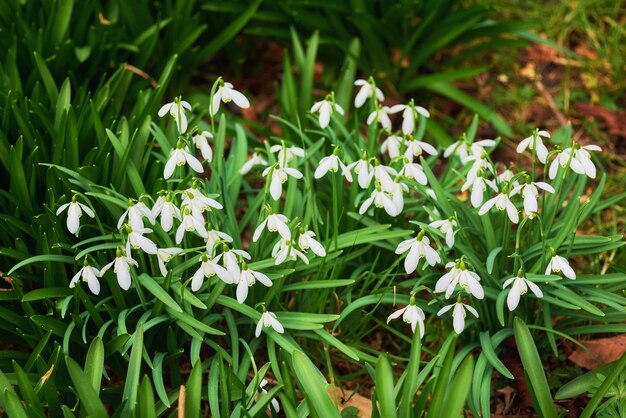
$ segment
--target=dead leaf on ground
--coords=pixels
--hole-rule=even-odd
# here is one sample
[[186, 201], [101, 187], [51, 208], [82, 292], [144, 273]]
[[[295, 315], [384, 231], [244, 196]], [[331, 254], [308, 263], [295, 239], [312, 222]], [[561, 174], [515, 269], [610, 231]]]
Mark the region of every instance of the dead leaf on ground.
[[610, 134], [622, 137], [626, 137], [626, 112], [614, 112], [602, 107], [579, 102], [574, 105], [576, 109], [581, 115], [601, 118], [607, 126]]
[[359, 417], [363, 418], [372, 417], [372, 404], [371, 400], [357, 393], [354, 393], [348, 390], [342, 391], [338, 386], [331, 386], [328, 391], [331, 398], [336, 405], [342, 410], [349, 407], [355, 407], [359, 412]]
[[586, 351], [579, 347], [569, 356], [569, 360], [580, 367], [591, 370], [596, 368], [602, 365], [619, 359], [626, 351], [626, 334], [622, 334], [613, 337], [597, 339], [582, 342], [598, 359]]

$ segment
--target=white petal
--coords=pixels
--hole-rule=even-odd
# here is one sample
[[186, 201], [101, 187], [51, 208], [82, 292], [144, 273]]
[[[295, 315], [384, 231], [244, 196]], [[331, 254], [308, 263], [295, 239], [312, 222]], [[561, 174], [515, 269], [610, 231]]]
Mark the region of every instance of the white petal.
[[255, 230], [254, 234], [253, 235], [253, 242], [256, 242], [260, 237], [267, 222], [267, 217]]
[[211, 114], [214, 115], [218, 112], [220, 106], [221, 98], [221, 88], [219, 88], [216, 92], [213, 97], [211, 108]]
[[237, 300], [240, 304], [244, 303], [247, 297], [248, 293], [248, 284], [245, 280], [241, 280], [237, 286], [236, 293]]
[[174, 107], [174, 103], [167, 103], [160, 108], [158, 112], [158, 116], [161, 117], [165, 116], [170, 110], [173, 105]]
[[515, 310], [519, 303], [521, 294], [520, 285], [519, 286], [520, 280], [516, 279], [507, 297], [507, 305], [510, 311], [511, 311]]
[[479, 215], [481, 216], [487, 213], [495, 204], [499, 196], [497, 196], [495, 197], [490, 199], [481, 207], [479, 211]]
[[243, 94], [238, 91], [234, 90], [230, 90], [230, 95], [234, 103], [239, 107], [243, 109], [249, 108], [250, 104], [248, 100]]
[[83, 204], [79, 203], [78, 204], [84, 213], [85, 212], [89, 217], [94, 218], [95, 216], [94, 212], [91, 209], [91, 208]]

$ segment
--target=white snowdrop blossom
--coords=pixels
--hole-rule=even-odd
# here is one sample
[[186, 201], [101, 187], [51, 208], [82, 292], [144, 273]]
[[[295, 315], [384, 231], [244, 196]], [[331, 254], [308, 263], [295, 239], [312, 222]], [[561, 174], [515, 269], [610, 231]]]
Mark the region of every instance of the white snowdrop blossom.
[[364, 154], [362, 158], [348, 165], [347, 168], [354, 171], [357, 175], [358, 185], [363, 189], [368, 189], [374, 176], [374, 167]]
[[244, 259], [250, 260], [251, 256], [246, 251], [237, 249], [231, 249], [225, 244], [223, 244], [223, 252], [215, 258], [216, 263], [221, 258], [223, 265], [233, 278], [233, 283], [237, 284], [240, 282], [241, 274], [241, 269], [239, 264], [238, 256], [243, 263]]
[[187, 206], [182, 209], [182, 220], [176, 232], [175, 238], [177, 245], [181, 243], [186, 232], [195, 232], [203, 238], [208, 238], [208, 233], [204, 225], [203, 221], [192, 215], [191, 210]]
[[393, 188], [394, 179], [397, 175], [396, 170], [391, 167], [380, 164], [376, 161], [373, 172], [374, 174], [374, 178], [379, 182], [381, 186], [383, 191], [391, 191]]
[[573, 160], [577, 161], [582, 169], [582, 171], [577, 171], [574, 167], [578, 168], [578, 165], [572, 165], [572, 169], [579, 174], [583, 174], [586, 175], [592, 179], [596, 177], [596, 168], [591, 159], [589, 151], [593, 151], [600, 152], [601, 148], [596, 145], [588, 145], [580, 147], [577, 144], [574, 148], [574, 153]]
[[519, 303], [521, 295], [526, 294], [529, 288], [538, 299], [544, 296], [540, 288], [534, 283], [524, 277], [521, 268], [516, 277], [512, 277], [506, 280], [503, 285], [503, 289], [512, 284], [512, 286], [507, 297], [507, 305], [510, 311], [515, 310]]
[[342, 174], [346, 179], [347, 181], [352, 182], [352, 176], [349, 169], [339, 158], [334, 152], [333, 154], [322, 158], [320, 161], [318, 166], [315, 171], [314, 176], [315, 179], [318, 179], [322, 177], [328, 172], [336, 173], [340, 167], [341, 168]]
[[396, 216], [402, 213], [404, 206], [404, 193], [408, 193], [409, 189], [407, 185], [401, 182], [401, 176], [397, 176], [390, 191], [388, 192], [395, 207], [395, 215], [388, 212], [391, 216]]
[[98, 278], [101, 277], [100, 270], [94, 267], [90, 266], [85, 259], [83, 266], [73, 277], [70, 282], [69, 287], [74, 288], [79, 279], [87, 283], [90, 290], [94, 295], [98, 295], [100, 291], [100, 284]]
[[[246, 408], [250, 409], [254, 403], [258, 402], [264, 396], [268, 393], [264, 388], [268, 383], [266, 379], [263, 378], [254, 394], [250, 399]], [[276, 398], [272, 398], [270, 402], [271, 407], [275, 412], [279, 412], [280, 410], [279, 402]], [[269, 405], [265, 411], [268, 411], [268, 415], [271, 415], [269, 409]]]
[[242, 268], [239, 282], [237, 286], [236, 293], [237, 300], [240, 304], [244, 303], [247, 297], [248, 293], [248, 288], [254, 285], [257, 280], [262, 284], [267, 287], [272, 287], [272, 282], [268, 276], [260, 272], [249, 269], [245, 263], [242, 263]]
[[275, 259], [275, 265], [279, 265], [286, 261], [295, 261], [299, 258], [303, 262], [306, 264], [309, 264], [309, 260], [304, 253], [294, 248], [292, 242], [282, 239], [280, 239], [274, 246], [272, 250], [271, 256]]
[[448, 158], [452, 155], [456, 155], [462, 160], [463, 164], [467, 163], [468, 157], [473, 156], [477, 157], [482, 155], [485, 151], [485, 148], [496, 146], [496, 141], [491, 139], [481, 140], [471, 143], [464, 137], [447, 147], [444, 151], [444, 157]]
[[259, 337], [263, 328], [273, 328], [276, 332], [280, 333], [284, 333], [284, 328], [282, 324], [278, 321], [276, 316], [273, 312], [265, 311], [261, 316], [256, 328], [255, 333], [255, 337]]
[[518, 144], [517, 149], [517, 153], [522, 153], [528, 148], [535, 151], [538, 158], [541, 163], [545, 164], [547, 159], [548, 154], [548, 150], [546, 146], [542, 143], [542, 138], [550, 138], [549, 132], [542, 130], [535, 130], [535, 132], [530, 136], [524, 139]]
[[[499, 183], [509, 182], [510, 183], [514, 176], [514, 174], [511, 170], [507, 168], [502, 173], [498, 174], [497, 179]], [[519, 186], [519, 182], [515, 179], [511, 184], [512, 187], [515, 188]]]
[[202, 214], [207, 210], [215, 209], [220, 210], [224, 208], [219, 202], [214, 199], [210, 198], [204, 194], [198, 189], [196, 184], [194, 183], [191, 188], [186, 189], [183, 194], [184, 197], [181, 203], [181, 208], [188, 207], [191, 209], [192, 213], [198, 220], [202, 222], [203, 218]]
[[250, 104], [247, 98], [240, 92], [234, 89], [234, 84], [218, 79], [219, 86], [212, 99], [211, 107], [210, 111], [212, 116], [218, 112], [221, 102], [226, 104], [232, 101], [239, 107], [243, 109], [249, 108]]
[[167, 276], [168, 272], [166, 265], [173, 257], [181, 253], [183, 250], [180, 248], [171, 247], [173, 248], [158, 248], [156, 253], [157, 257], [158, 264], [160, 272], [163, 277]]
[[484, 291], [480, 282], [480, 277], [476, 273], [469, 270], [467, 268], [462, 260], [458, 260], [455, 262], [450, 262], [446, 264], [446, 268], [450, 270], [437, 281], [435, 288], [435, 293], [441, 293], [445, 292], [445, 298], [448, 299], [454, 292], [458, 284], [466, 291], [478, 299], [484, 299]]
[[426, 186], [428, 182], [427, 178], [421, 165], [417, 163], [410, 162], [410, 160], [404, 157], [404, 163], [402, 168], [398, 174], [408, 179], [417, 181], [420, 185]]
[[206, 131], [202, 131], [201, 133], [193, 136], [194, 143], [195, 147], [199, 150], [204, 160], [211, 162], [213, 157], [213, 152], [208, 140], [213, 138], [212, 132]]
[[454, 229], [457, 225], [456, 220], [453, 218], [443, 220], [438, 220], [434, 221], [429, 224], [432, 227], [437, 229], [445, 234], [445, 241], [449, 248], [453, 248], [455, 240], [454, 239]]
[[391, 120], [389, 116], [390, 112], [390, 108], [388, 106], [384, 106], [378, 105], [377, 110], [371, 112], [366, 121], [367, 125], [371, 125], [375, 120], [378, 124], [379, 122], [383, 128], [391, 130], [392, 126]]
[[520, 190], [524, 201], [524, 213], [531, 219], [534, 217], [538, 210], [538, 200], [539, 193], [538, 189], [541, 189], [549, 193], [556, 193], [553, 187], [547, 183], [543, 182], [530, 182], [529, 178], [529, 182], [513, 188], [511, 194], [517, 194]]
[[317, 235], [312, 231], [306, 231], [302, 230], [298, 239], [298, 245], [301, 250], [305, 252], [310, 248], [314, 254], [320, 257], [326, 256], [326, 251], [322, 244], [314, 238]]
[[[373, 203], [376, 208], [384, 208], [389, 215], [394, 217], [398, 215], [399, 213], [398, 209], [395, 203], [392, 199], [387, 193], [383, 191], [379, 184], [377, 183], [376, 189], [371, 193], [370, 197], [365, 200], [361, 205], [359, 209], [359, 214], [362, 215], [366, 212]], [[391, 187], [393, 189], [393, 182]]]
[[564, 276], [572, 280], [576, 280], [576, 274], [570, 265], [567, 259], [563, 257], [558, 255], [553, 251], [551, 260], [549, 262], [545, 272], [546, 275], [552, 274], [552, 272], [558, 273], [562, 272]]
[[403, 122], [402, 123], [402, 132], [406, 135], [413, 134], [415, 130], [415, 121], [419, 114], [420, 115], [426, 118], [430, 118], [430, 113], [424, 108], [420, 106], [415, 106], [413, 99], [406, 105], [402, 104], [394, 105], [389, 109], [389, 113], [393, 114], [402, 111]]
[[319, 123], [321, 128], [326, 128], [330, 121], [331, 114], [335, 112], [339, 113], [340, 115], [344, 115], [344, 111], [342, 107], [334, 102], [334, 96], [331, 92], [331, 94], [327, 96], [325, 100], [319, 101], [315, 103], [310, 110], [313, 113], [319, 113]]
[[354, 102], [355, 107], [358, 108], [362, 107], [366, 100], [371, 97], [375, 95], [378, 101], [384, 101], [384, 95], [382, 91], [374, 85], [373, 79], [370, 78], [369, 80], [360, 79], [355, 81], [353, 85], [361, 87], [355, 97]]
[[549, 170], [549, 178], [553, 180], [556, 176], [558, 171], [558, 167], [565, 168], [569, 165], [570, 168], [577, 173], [581, 174], [584, 173], [584, 169], [578, 160], [573, 158], [573, 152], [572, 148], [567, 148], [560, 151], [557, 151], [554, 159], [550, 165]]
[[437, 316], [441, 316], [450, 310], [453, 309], [452, 315], [453, 319], [453, 328], [457, 334], [461, 334], [465, 328], [465, 324], [466, 310], [468, 311], [477, 318], [479, 317], [478, 312], [471, 306], [458, 301], [458, 302], [448, 305], [444, 307], [437, 312]]
[[413, 139], [406, 141], [407, 148], [405, 151], [404, 156], [408, 159], [412, 161], [417, 157], [421, 156], [423, 152], [425, 152], [431, 155], [438, 155], [437, 150], [431, 145], [425, 142]]
[[173, 117], [176, 123], [178, 130], [180, 134], [184, 134], [186, 132], [188, 124], [187, 118], [185, 114], [185, 109], [191, 112], [192, 108], [188, 102], [178, 99], [173, 102], [168, 103], [164, 105], [159, 109], [158, 114], [159, 117], [164, 117], [168, 113]]
[[167, 195], [159, 196], [152, 209], [151, 214], [152, 219], [156, 219], [160, 214], [160, 224], [165, 232], [169, 232], [173, 226], [173, 218], [180, 220], [181, 216], [179, 208], [172, 202], [172, 194], [168, 193]]
[[213, 229], [209, 227], [207, 228], [206, 249], [207, 253], [211, 256], [213, 255], [213, 251], [217, 243], [222, 242], [229, 243], [233, 243], [233, 238], [229, 235], [223, 232]]
[[143, 235], [146, 234], [151, 233], [153, 229], [145, 228], [134, 228], [127, 224], [125, 227], [128, 237], [126, 247], [126, 255], [131, 258], [131, 248], [135, 250], [140, 249], [148, 254], [157, 254], [157, 249], [156, 244], [151, 240]]
[[441, 259], [437, 251], [430, 246], [430, 240], [422, 230], [417, 236], [417, 237], [403, 241], [399, 244], [395, 251], [396, 254], [402, 254], [408, 251], [404, 264], [405, 270], [407, 274], [413, 273], [416, 269], [420, 259], [425, 258], [426, 262], [431, 266], [441, 262]]
[[388, 153], [389, 157], [393, 159], [399, 156], [401, 147], [404, 142], [403, 138], [397, 135], [389, 135], [381, 145], [380, 153]]
[[392, 313], [387, 319], [387, 325], [392, 319], [396, 319], [402, 316], [403, 321], [410, 324], [413, 334], [418, 326], [421, 339], [424, 335], [424, 327], [425, 315], [422, 309], [418, 307], [415, 303], [415, 297], [411, 296], [409, 303], [407, 306]]
[[461, 189], [463, 192], [471, 188], [470, 200], [473, 207], [476, 208], [480, 207], [483, 203], [484, 197], [484, 193], [487, 187], [488, 186], [495, 191], [497, 191], [497, 188], [495, 184], [492, 180], [484, 179], [479, 171], [478, 175], [473, 178], [473, 180], [469, 180], [465, 182]]
[[187, 151], [182, 142], [179, 140], [176, 148], [172, 150], [169, 158], [165, 165], [164, 172], [164, 179], [169, 179], [177, 166], [181, 166], [188, 164], [196, 173], [203, 173], [204, 169], [201, 162]]
[[277, 154], [277, 160], [280, 166], [284, 167], [293, 160], [296, 156], [301, 158], [305, 158], [305, 152], [302, 148], [293, 146], [289, 147], [282, 145], [276, 144], [278, 145], [274, 145], [270, 148], [270, 152]]
[[86, 213], [89, 217], [94, 218], [95, 216], [94, 212], [87, 206], [81, 203], [77, 202], [76, 196], [72, 196], [71, 202], [63, 204], [57, 209], [56, 214], [58, 216], [65, 210], [67, 209], [67, 216], [66, 225], [69, 232], [78, 236], [78, 230], [80, 226], [80, 219], [82, 216], [82, 212]]
[[495, 171], [493, 166], [488, 159], [488, 154], [484, 153], [479, 156], [470, 155], [466, 159], [461, 161], [465, 164], [473, 161], [472, 165], [466, 176], [466, 182], [473, 182], [476, 176], [480, 173], [484, 174], [486, 173], [490, 173], [495, 175]]
[[235, 283], [234, 277], [223, 267], [218, 264], [216, 260], [211, 260], [205, 253], [199, 258], [200, 266], [197, 271], [193, 274], [191, 284], [191, 290], [195, 292], [201, 288], [205, 278], [209, 278], [216, 275], [226, 284], [231, 284]]
[[279, 200], [282, 193], [282, 184], [286, 182], [289, 175], [297, 179], [301, 179], [303, 176], [301, 172], [296, 169], [287, 167], [283, 167], [278, 164], [276, 164], [265, 169], [262, 174], [265, 177], [271, 174], [270, 183], [270, 193], [271, 197], [275, 200]]
[[266, 166], [269, 163], [263, 157], [255, 152], [254, 152], [249, 160], [240, 168], [239, 172], [242, 176], [246, 174], [256, 165]]
[[286, 240], [291, 240], [291, 232], [288, 225], [289, 219], [285, 216], [281, 214], [275, 214], [270, 212], [270, 214], [259, 225], [255, 230], [253, 237], [253, 242], [256, 242], [260, 237], [263, 231], [267, 226], [268, 231], [273, 232], [277, 231], [282, 238]]
[[513, 193], [509, 194], [508, 192], [503, 191], [483, 204], [478, 213], [481, 216], [485, 215], [494, 205], [500, 211], [506, 210], [508, 216], [511, 221], [516, 224], [519, 222], [519, 214], [517, 209], [511, 201], [510, 197]]
[[116, 258], [111, 262], [103, 267], [100, 271], [100, 278], [104, 275], [106, 271], [113, 267], [113, 270], [116, 275], [119, 286], [124, 290], [128, 290], [130, 286], [131, 282], [130, 270], [130, 266], [138, 267], [138, 262], [130, 257], [122, 255], [122, 250], [118, 249], [116, 253]]

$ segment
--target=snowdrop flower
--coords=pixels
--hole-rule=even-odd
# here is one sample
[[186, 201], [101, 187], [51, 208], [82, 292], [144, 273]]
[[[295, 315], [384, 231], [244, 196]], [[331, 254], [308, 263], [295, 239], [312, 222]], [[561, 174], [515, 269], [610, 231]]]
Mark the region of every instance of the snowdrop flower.
[[381, 185], [383, 191], [391, 191], [393, 188], [394, 179], [398, 173], [393, 168], [380, 164], [377, 159], [375, 162], [374, 170], [373, 168], [374, 177]]
[[381, 124], [383, 128], [391, 130], [392, 127], [391, 120], [389, 117], [390, 112], [390, 108], [388, 106], [384, 106], [378, 105], [376, 110], [371, 113], [370, 114], [367, 119], [367, 125], [371, 125], [375, 121]]
[[584, 173], [584, 169], [578, 160], [573, 158], [573, 152], [572, 148], [568, 148], [556, 152], [556, 156], [550, 165], [549, 170], [549, 178], [554, 179], [557, 175], [559, 164], [562, 168], [566, 168], [569, 163], [569, 166], [572, 170], [578, 173]]
[[169, 158], [165, 165], [164, 172], [164, 179], [169, 179], [172, 175], [176, 167], [185, 165], [187, 163], [195, 172], [202, 173], [204, 172], [204, 168], [199, 160], [188, 152], [181, 140], [179, 140], [175, 149], [172, 150]]
[[446, 306], [441, 309], [437, 312], [437, 316], [440, 316], [454, 308], [452, 313], [453, 321], [453, 327], [456, 333], [459, 334], [463, 332], [465, 325], [466, 310], [468, 311], [477, 318], [480, 317], [478, 313], [474, 308], [469, 305], [462, 303], [460, 300], [455, 303]]
[[205, 278], [209, 278], [216, 275], [226, 284], [231, 284], [235, 282], [233, 276], [223, 267], [218, 264], [215, 260], [211, 260], [205, 253], [199, 258], [200, 266], [197, 271], [193, 274], [191, 284], [191, 290], [195, 292], [201, 288]]
[[277, 159], [280, 166], [285, 167], [288, 163], [292, 161], [295, 156], [302, 158], [306, 157], [305, 156], [305, 152], [302, 148], [293, 146], [294, 147], [287, 147], [284, 144], [280, 145], [274, 145], [269, 149], [273, 153], [277, 153]]
[[300, 230], [300, 235], [298, 241], [298, 245], [301, 250], [305, 252], [310, 248], [314, 254], [320, 257], [326, 256], [326, 252], [324, 248], [321, 243], [314, 238], [317, 235], [312, 231], [306, 231], [306, 233], [302, 227]]
[[268, 206], [269, 213], [267, 217], [259, 225], [255, 230], [253, 237], [253, 242], [258, 241], [264, 228], [267, 226], [268, 231], [273, 232], [277, 231], [282, 238], [286, 240], [291, 240], [291, 232], [288, 225], [289, 219], [285, 216], [281, 214], [273, 214], [271, 210]]
[[[501, 173], [497, 176], [497, 179], [499, 183], [509, 182], [510, 183], [514, 176], [514, 174], [511, 170], [507, 168]], [[519, 186], [519, 182], [516, 180], [511, 183], [511, 187], [515, 188]]]
[[375, 94], [378, 101], [384, 101], [384, 95], [380, 89], [376, 87], [373, 78], [370, 77], [367, 81], [363, 79], [356, 80], [354, 83], [355, 86], [361, 86], [359, 91], [356, 95], [354, 100], [354, 104], [356, 108], [362, 107], [366, 100], [371, 97]]
[[314, 174], [314, 178], [318, 179], [324, 176], [328, 172], [336, 173], [341, 166], [342, 174], [348, 182], [352, 182], [352, 176], [349, 169], [339, 158], [337, 154], [339, 152], [339, 148], [336, 147], [332, 155], [326, 156], [321, 159], [317, 168]]
[[152, 209], [151, 214], [151, 219], [156, 219], [160, 214], [161, 218], [160, 223], [164, 231], [168, 232], [172, 229], [173, 225], [173, 219], [175, 218], [179, 220], [181, 219], [180, 209], [172, 202], [172, 192], [158, 197], [156, 202]]
[[512, 277], [506, 280], [503, 285], [503, 289], [512, 284], [512, 286], [507, 297], [507, 305], [510, 311], [515, 310], [519, 303], [521, 295], [526, 294], [529, 287], [537, 298], [543, 297], [543, 293], [537, 285], [524, 277], [522, 269], [520, 269], [516, 277]]
[[[375, 190], [371, 193], [370, 197], [365, 200], [362, 204], [359, 209], [359, 214], [362, 215], [366, 212], [371, 205], [373, 203], [376, 208], [384, 208], [389, 215], [394, 217], [398, 215], [399, 213], [398, 209], [394, 201], [382, 190], [381, 186], [377, 181]], [[392, 184], [391, 188], [395, 187]]]
[[576, 280], [576, 274], [570, 265], [567, 259], [563, 257], [556, 254], [554, 250], [552, 250], [552, 257], [546, 269], [545, 274], [547, 275], [552, 274], [552, 272], [558, 273], [562, 272], [564, 276], [572, 280]]
[[406, 156], [403, 160], [404, 164], [402, 168], [398, 174], [410, 180], [416, 180], [420, 185], [426, 186], [428, 182], [427, 178], [425, 174], [421, 165], [417, 163], [412, 163]]
[[[250, 409], [252, 405], [260, 400], [264, 396], [268, 393], [264, 388], [268, 383], [266, 379], [262, 379], [257, 390], [256, 390], [251, 398], [248, 403], [247, 408]], [[273, 397], [270, 402], [271, 407], [275, 412], [279, 412], [280, 408], [278, 400]], [[266, 410], [269, 416], [271, 415], [269, 409], [269, 405]]]
[[336, 112], [340, 114], [340, 115], [344, 115], [344, 111], [342, 107], [334, 102], [334, 92], [326, 96], [325, 100], [319, 101], [315, 103], [310, 110], [313, 113], [319, 113], [319, 124], [322, 129], [328, 126], [332, 112]]
[[535, 130], [532, 135], [524, 139], [518, 144], [517, 149], [517, 153], [522, 153], [528, 148], [535, 151], [538, 158], [541, 163], [545, 164], [548, 154], [548, 150], [542, 141], [542, 137], [546, 138], [550, 138], [549, 132], [542, 130]]
[[128, 257], [131, 257], [131, 248], [136, 250], [139, 249], [143, 250], [146, 254], [157, 254], [157, 249], [156, 244], [151, 240], [143, 235], [152, 232], [152, 229], [146, 228], [134, 228], [127, 224], [126, 223], [125, 228], [128, 235], [127, 245], [126, 246], [126, 253]]
[[69, 287], [74, 288], [80, 277], [81, 281], [86, 281], [90, 290], [93, 294], [98, 295], [100, 291], [100, 284], [98, 279], [101, 275], [99, 270], [89, 265], [87, 260], [85, 258], [83, 266], [73, 277], [70, 282]]
[[388, 153], [389, 157], [393, 159], [400, 155], [400, 148], [404, 142], [403, 138], [399, 136], [395, 135], [389, 135], [386, 140], [382, 143], [380, 151], [382, 153]]
[[253, 166], [258, 165], [266, 166], [268, 164], [266, 160], [261, 156], [255, 152], [254, 152], [249, 160], [240, 168], [239, 172], [242, 176], [246, 174], [251, 170]]
[[289, 175], [297, 179], [301, 179], [303, 176], [301, 172], [296, 169], [287, 167], [280, 166], [278, 163], [274, 165], [265, 169], [262, 174], [264, 177], [270, 175], [271, 175], [270, 184], [270, 193], [271, 197], [275, 200], [279, 200], [282, 193], [282, 184], [286, 182]]
[[462, 163], [465, 164], [473, 161], [472, 165], [466, 176], [466, 181], [472, 183], [479, 172], [486, 173], [484, 172], [489, 172], [495, 175], [495, 171], [493, 166], [489, 160], [486, 152], [478, 156], [469, 155], [465, 160], [462, 160]]
[[230, 249], [227, 244], [223, 244], [223, 252], [215, 258], [216, 263], [221, 258], [223, 265], [233, 278], [233, 283], [237, 284], [240, 282], [241, 274], [241, 269], [239, 265], [238, 256], [243, 263], [243, 259], [251, 260], [251, 256], [246, 251], [242, 250], [234, 249]]
[[445, 298], [448, 299], [455, 291], [457, 284], [461, 286], [465, 291], [471, 294], [478, 299], [484, 299], [484, 291], [480, 283], [480, 277], [474, 272], [468, 270], [463, 260], [462, 259], [455, 262], [450, 262], [446, 264], [446, 268], [450, 270], [437, 281], [435, 288], [435, 293], [441, 293], [445, 291]]
[[243, 109], [249, 108], [250, 104], [247, 98], [240, 92], [234, 89], [233, 83], [225, 82], [220, 77], [218, 80], [219, 86], [212, 99], [210, 112], [213, 117], [218, 112], [221, 102], [226, 104], [232, 101], [239, 107]]
[[245, 262], [242, 263], [242, 268], [239, 282], [237, 286], [236, 293], [237, 300], [240, 304], [244, 303], [247, 297], [248, 293], [248, 288], [254, 285], [257, 280], [262, 284], [267, 287], [272, 287], [272, 281], [264, 274], [260, 272], [252, 270], [248, 268]]
[[422, 309], [418, 307], [415, 303], [415, 296], [411, 295], [409, 302], [409, 305], [392, 313], [387, 319], [387, 324], [393, 319], [397, 319], [402, 315], [403, 321], [410, 324], [413, 333], [415, 333], [416, 325], [419, 326], [420, 338], [423, 338], [424, 334], [424, 327], [425, 315]]
[[78, 231], [80, 224], [80, 219], [84, 211], [89, 217], [94, 218], [95, 216], [94, 212], [87, 206], [78, 202], [76, 196], [74, 195], [69, 203], [66, 203], [59, 207], [56, 213], [57, 216], [65, 210], [67, 209], [67, 219], [66, 224], [69, 232], [78, 236]]
[[203, 218], [202, 215], [206, 210], [211, 208], [219, 210], [223, 209], [222, 205], [214, 199], [210, 198], [201, 192], [197, 187], [197, 183], [194, 182], [191, 188], [186, 189], [183, 195], [184, 197], [181, 203], [181, 207], [187, 207], [191, 208], [192, 214], [201, 222]]
[[389, 113], [396, 113], [402, 111], [403, 122], [402, 125], [402, 132], [406, 135], [412, 134], [415, 130], [415, 123], [416, 117], [422, 116], [426, 118], [430, 118], [430, 113], [424, 108], [420, 106], [415, 106], [414, 101], [412, 100], [406, 105], [400, 104], [392, 106], [389, 110]]
[[279, 265], [286, 261], [296, 261], [298, 258], [306, 264], [309, 264], [309, 261], [305, 254], [298, 250], [294, 248], [291, 241], [280, 239], [274, 246], [272, 250], [271, 256], [275, 259], [275, 265]]
[[475, 208], [477, 208], [482, 205], [484, 198], [484, 192], [488, 186], [495, 191], [497, 191], [497, 188], [495, 184], [492, 180], [484, 179], [482, 176], [482, 169], [472, 180], [468, 179], [464, 184], [461, 189], [462, 193], [470, 188], [471, 188], [471, 194], [470, 198], [472, 206]]
[[511, 193], [512, 195], [517, 193], [521, 190], [524, 201], [524, 211], [529, 218], [533, 219], [538, 210], [538, 203], [537, 201], [539, 193], [538, 188], [550, 193], [556, 193], [553, 187], [547, 183], [543, 182], [530, 182], [530, 178], [527, 176], [527, 183], [513, 188]]
[[437, 155], [436, 149], [431, 145], [425, 142], [416, 140], [415, 139], [406, 141], [407, 148], [405, 151], [404, 156], [408, 159], [412, 161], [415, 157], [419, 157], [424, 152], [425, 152], [431, 155]]
[[452, 217], [445, 220], [438, 220], [434, 221], [429, 224], [432, 227], [437, 229], [445, 234], [445, 238], [447, 246], [451, 249], [454, 245], [454, 229], [457, 225], [456, 220]]
[[213, 152], [208, 140], [214, 138], [210, 131], [202, 131], [201, 133], [193, 136], [194, 143], [196, 148], [200, 151], [202, 156], [204, 160], [211, 162], [213, 157]]
[[188, 124], [187, 119], [185, 113], [185, 109], [190, 111], [192, 110], [191, 106], [188, 102], [181, 100], [178, 98], [173, 102], [168, 103], [162, 106], [158, 112], [158, 117], [164, 117], [168, 112], [174, 119], [176, 123], [179, 133], [182, 134], [186, 132]]
[[496, 147], [496, 141], [491, 139], [481, 140], [471, 143], [463, 136], [461, 139], [447, 147], [444, 152], [444, 157], [448, 158], [453, 154], [458, 156], [464, 164], [467, 162], [468, 157], [473, 156], [477, 157], [482, 155], [487, 147]]
[[496, 209], [502, 211], [506, 210], [509, 218], [513, 223], [517, 224], [519, 221], [519, 216], [518, 211], [514, 204], [511, 202], [510, 198], [514, 193], [508, 194], [510, 193], [506, 192], [507, 186], [506, 186], [501, 193], [485, 202], [482, 206], [479, 211], [479, 215], [482, 216], [488, 212], [495, 205]]
[[159, 248], [156, 253], [159, 269], [163, 277], [167, 276], [168, 272], [165, 264], [169, 262], [173, 257], [177, 255], [183, 251], [181, 248]]
[[346, 167], [350, 170], [355, 170], [353, 171], [357, 174], [357, 178], [359, 186], [364, 189], [369, 188], [374, 175], [374, 167], [367, 158], [368, 157], [364, 154], [361, 159], [350, 164]]
[[420, 259], [425, 258], [427, 263], [431, 266], [441, 262], [441, 259], [436, 250], [431, 247], [429, 238], [425, 235], [425, 231], [421, 230], [417, 237], [403, 241], [399, 244], [395, 251], [396, 254], [402, 254], [408, 251], [404, 264], [405, 270], [407, 274], [413, 273], [416, 269]]
[[213, 251], [215, 247], [218, 242], [233, 243], [233, 238], [229, 235], [223, 232], [213, 229], [208, 224], [207, 233], [208, 235], [206, 239], [206, 250], [210, 257], [213, 255]]
[[282, 325], [277, 319], [276, 315], [272, 312], [268, 311], [264, 311], [257, 325], [255, 332], [255, 337], [259, 337], [263, 328], [273, 328], [276, 332], [280, 333], [284, 333], [284, 328]]
[[135, 203], [132, 199], [128, 199], [128, 208], [121, 216], [118, 221], [117, 226], [118, 230], [122, 228], [124, 224], [124, 222], [128, 217], [128, 224], [133, 228], [140, 229], [144, 228], [143, 216], [144, 217], [148, 218], [151, 223], [154, 223], [155, 216], [153, 216], [149, 208], [142, 201]]
[[130, 286], [131, 282], [130, 270], [130, 266], [138, 267], [138, 262], [130, 257], [122, 255], [122, 250], [117, 248], [116, 255], [116, 259], [111, 262], [103, 267], [100, 271], [100, 278], [104, 275], [106, 271], [113, 267], [114, 274], [116, 273], [119, 286], [124, 290], [128, 290]]
[[591, 178], [595, 178], [596, 174], [596, 168], [591, 159], [589, 151], [595, 151], [600, 152], [601, 148], [596, 145], [588, 145], [580, 147], [577, 143], [574, 148], [574, 153], [573, 160], [576, 160], [583, 169], [579, 171], [576, 171], [575, 167], [578, 168], [578, 165], [572, 165], [572, 169], [579, 174], [584, 174]]
[[199, 220], [197, 217], [193, 216], [189, 207], [185, 206], [182, 211], [182, 221], [177, 230], [175, 238], [177, 245], [181, 243], [186, 232], [195, 232], [203, 238], [208, 238], [208, 233], [205, 228], [202, 220]]
[[409, 189], [407, 185], [401, 182], [401, 175], [397, 175], [392, 188], [389, 193], [391, 199], [394, 204], [396, 208], [396, 216], [403, 212], [404, 205], [404, 193], [408, 193]]

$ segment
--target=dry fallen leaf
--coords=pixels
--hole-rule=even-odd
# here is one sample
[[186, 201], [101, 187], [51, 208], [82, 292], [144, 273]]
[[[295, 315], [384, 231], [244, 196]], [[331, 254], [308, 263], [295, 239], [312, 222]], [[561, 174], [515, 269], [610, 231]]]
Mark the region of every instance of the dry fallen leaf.
[[587, 369], [594, 369], [602, 365], [619, 359], [626, 350], [626, 333], [608, 338], [604, 338], [580, 342], [584, 345], [597, 357], [597, 359], [585, 350], [579, 347], [569, 356], [569, 360], [581, 367]]
[[359, 412], [359, 417], [364, 418], [372, 417], [372, 404], [371, 400], [357, 393], [353, 393], [349, 390], [342, 391], [338, 386], [331, 386], [328, 391], [329, 394], [333, 400], [341, 410], [350, 407], [356, 408]]

